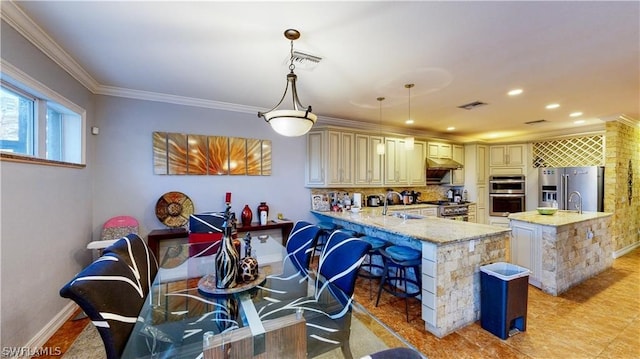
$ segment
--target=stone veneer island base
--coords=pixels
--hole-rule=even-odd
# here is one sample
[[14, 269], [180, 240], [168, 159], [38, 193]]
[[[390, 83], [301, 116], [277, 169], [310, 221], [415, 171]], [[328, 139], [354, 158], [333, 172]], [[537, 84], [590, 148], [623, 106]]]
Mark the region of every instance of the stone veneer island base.
[[383, 216], [376, 210], [367, 209], [355, 214], [347, 212], [312, 212], [322, 221], [330, 221], [347, 229], [386, 240], [395, 244], [409, 246], [422, 252], [422, 318], [425, 322], [426, 330], [439, 337], [443, 337], [480, 319], [480, 266], [491, 263], [507, 260], [510, 229], [499, 227], [437, 218], [409, 219], [405, 220], [391, 216]]
[[531, 273], [529, 279], [530, 283], [547, 293], [556, 296], [572, 287], [612, 266], [614, 260], [613, 255], [614, 245], [608, 231], [612, 214], [600, 212], [588, 212], [580, 213], [564, 211], [559, 211], [553, 215], [541, 215], [536, 211], [509, 214], [510, 225], [512, 230], [511, 256], [513, 263], [530, 269]]

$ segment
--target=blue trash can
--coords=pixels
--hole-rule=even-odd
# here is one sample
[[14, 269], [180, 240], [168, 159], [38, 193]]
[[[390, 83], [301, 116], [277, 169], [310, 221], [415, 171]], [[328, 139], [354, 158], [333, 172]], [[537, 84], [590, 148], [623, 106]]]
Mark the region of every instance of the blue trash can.
[[510, 336], [526, 330], [526, 324], [528, 293], [528, 279], [530, 271], [526, 268], [504, 262], [498, 262], [480, 267], [481, 281], [481, 327], [504, 340]]

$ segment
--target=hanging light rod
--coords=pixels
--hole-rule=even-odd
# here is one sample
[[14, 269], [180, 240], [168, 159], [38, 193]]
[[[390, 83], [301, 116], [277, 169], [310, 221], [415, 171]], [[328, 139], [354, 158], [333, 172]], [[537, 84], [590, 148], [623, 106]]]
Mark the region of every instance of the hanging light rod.
[[[289, 67], [290, 71], [287, 75], [287, 83], [282, 97], [276, 106], [266, 112], [258, 112], [258, 117], [262, 117], [276, 132], [284, 136], [294, 137], [303, 135], [307, 133], [317, 121], [317, 116], [312, 113], [312, 107], [308, 106], [305, 110], [298, 97], [296, 85], [297, 76], [294, 72], [295, 67], [294, 60], [293, 41], [300, 37], [300, 31], [293, 29], [286, 29], [283, 35], [291, 42], [290, 55], [290, 63]], [[285, 109], [281, 110], [277, 108], [283, 103], [288, 91], [290, 85], [291, 87], [293, 109], [289, 110]]]

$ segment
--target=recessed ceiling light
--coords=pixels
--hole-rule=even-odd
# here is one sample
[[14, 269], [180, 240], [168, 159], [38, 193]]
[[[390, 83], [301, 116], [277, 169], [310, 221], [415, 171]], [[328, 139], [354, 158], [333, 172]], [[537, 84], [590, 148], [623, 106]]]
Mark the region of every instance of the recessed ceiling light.
[[553, 104], [548, 104], [546, 107], [546, 109], [555, 109], [560, 107], [560, 105], [556, 103], [551, 103]]
[[585, 120], [578, 120], [574, 121], [574, 124], [581, 124], [585, 123]]
[[452, 127], [447, 127], [447, 131], [451, 131], [455, 130], [455, 127], [451, 126]]
[[521, 89], [512, 89], [514, 90], [510, 90], [508, 93], [509, 96], [515, 96], [519, 95], [523, 93], [523, 90]]
[[405, 124], [413, 124], [414, 122], [414, 120], [413, 120], [409, 119], [411, 120], [407, 120], [406, 119]]
[[578, 117], [582, 115], [584, 113], [580, 112], [574, 112], [569, 115], [571, 117]]

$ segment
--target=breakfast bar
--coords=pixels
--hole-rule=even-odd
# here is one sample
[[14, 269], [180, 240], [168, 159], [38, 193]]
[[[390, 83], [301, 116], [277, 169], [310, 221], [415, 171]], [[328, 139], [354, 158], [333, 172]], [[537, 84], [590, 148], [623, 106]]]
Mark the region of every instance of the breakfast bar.
[[439, 337], [443, 337], [478, 320], [480, 316], [480, 280], [479, 267], [486, 264], [507, 260], [510, 229], [487, 225], [429, 217], [411, 216], [403, 216], [403, 206], [393, 206], [391, 215], [382, 215], [380, 208], [367, 208], [357, 213], [311, 211], [320, 221], [330, 221], [346, 229], [385, 240], [394, 244], [409, 246], [422, 252], [422, 318], [425, 322], [426, 330]]

